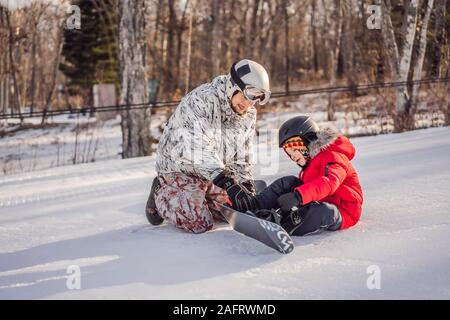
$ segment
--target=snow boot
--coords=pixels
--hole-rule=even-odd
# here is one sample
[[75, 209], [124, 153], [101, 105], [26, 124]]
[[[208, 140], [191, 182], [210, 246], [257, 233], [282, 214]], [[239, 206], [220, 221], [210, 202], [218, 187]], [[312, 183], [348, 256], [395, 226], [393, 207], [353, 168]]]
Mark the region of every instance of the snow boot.
[[146, 209], [146, 216], [150, 224], [155, 225], [160, 225], [164, 220], [165, 219], [161, 218], [157, 211], [156, 206], [155, 199], [156, 195], [160, 188], [160, 183], [158, 177], [155, 177], [152, 183], [150, 194], [147, 202]]

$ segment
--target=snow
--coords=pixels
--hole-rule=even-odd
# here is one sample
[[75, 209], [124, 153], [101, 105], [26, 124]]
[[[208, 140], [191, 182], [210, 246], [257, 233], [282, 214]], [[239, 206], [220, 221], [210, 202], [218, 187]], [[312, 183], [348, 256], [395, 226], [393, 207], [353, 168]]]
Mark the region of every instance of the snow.
[[[0, 180], [0, 299], [30, 298], [35, 299], [342, 299], [433, 299], [450, 299], [450, 199], [447, 194], [450, 187], [450, 128], [443, 127], [398, 134], [352, 138], [358, 152], [354, 164], [359, 173], [365, 196], [362, 220], [357, 226], [348, 230], [294, 239], [296, 247], [290, 255], [283, 255], [251, 239], [232, 231], [226, 224], [219, 224], [212, 231], [198, 235], [188, 234], [166, 224], [156, 227], [149, 225], [143, 212], [152, 179], [155, 174], [153, 157], [122, 160], [111, 160], [4, 176]], [[257, 168], [258, 176], [269, 182], [283, 175], [297, 174], [297, 168], [282, 153], [272, 157], [281, 161], [272, 167], [262, 163], [266, 158], [261, 156]], [[79, 266], [81, 273], [81, 289], [69, 290], [65, 282], [69, 279], [68, 266]], [[379, 269], [380, 289], [368, 289], [372, 268]], [[276, 150], [260, 144], [259, 151]]]

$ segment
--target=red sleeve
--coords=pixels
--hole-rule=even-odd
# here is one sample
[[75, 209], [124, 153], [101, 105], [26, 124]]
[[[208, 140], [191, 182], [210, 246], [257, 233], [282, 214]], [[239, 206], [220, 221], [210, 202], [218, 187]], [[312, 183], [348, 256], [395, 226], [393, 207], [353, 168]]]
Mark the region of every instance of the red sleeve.
[[320, 176], [309, 182], [303, 184], [295, 189], [297, 191], [302, 195], [303, 205], [313, 201], [319, 201], [328, 196], [333, 194], [345, 179], [347, 174], [347, 168], [349, 161], [346, 157], [338, 153], [332, 152], [328, 152], [321, 160], [320, 167]]

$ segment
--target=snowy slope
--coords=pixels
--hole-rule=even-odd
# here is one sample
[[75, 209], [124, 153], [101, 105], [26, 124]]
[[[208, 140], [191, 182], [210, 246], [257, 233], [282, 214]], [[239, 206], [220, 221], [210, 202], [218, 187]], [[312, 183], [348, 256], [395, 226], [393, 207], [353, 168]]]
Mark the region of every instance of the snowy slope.
[[[362, 221], [353, 229], [295, 239], [296, 248], [291, 255], [283, 255], [231, 230], [224, 223], [206, 234], [190, 235], [167, 225], [153, 227], [147, 223], [143, 211], [151, 180], [155, 174], [153, 158], [107, 161], [0, 177], [0, 298], [71, 299], [87, 298], [210, 299], [290, 299], [345, 298], [368, 299], [393, 298], [450, 298], [450, 175], [450, 128], [437, 128], [399, 134], [352, 139], [358, 151], [354, 164], [359, 172], [365, 195]], [[259, 176], [270, 182], [278, 176], [297, 173], [297, 169], [281, 154], [281, 165], [269, 175], [261, 176], [262, 169], [258, 168]], [[81, 290], [68, 290], [66, 286], [68, 265], [78, 265], [81, 269]], [[368, 278], [367, 267], [377, 265], [381, 273], [381, 290], [368, 290], [366, 283]]]

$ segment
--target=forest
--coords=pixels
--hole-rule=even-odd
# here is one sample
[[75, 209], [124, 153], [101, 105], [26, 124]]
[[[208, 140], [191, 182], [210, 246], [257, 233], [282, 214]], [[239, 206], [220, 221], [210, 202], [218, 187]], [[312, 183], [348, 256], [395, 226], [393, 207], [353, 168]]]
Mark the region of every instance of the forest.
[[[226, 74], [234, 61], [245, 58], [257, 61], [266, 67], [269, 73], [273, 98], [269, 104], [260, 109], [260, 114], [282, 110], [301, 96], [325, 87], [326, 109], [329, 121], [333, 121], [336, 112], [361, 112], [367, 117], [391, 116], [395, 133], [417, 128], [414, 116], [429, 112], [438, 113], [447, 126], [450, 122], [449, 82], [450, 74], [450, 1], [442, 0], [206, 0], [63, 0], [19, 1], [1, 0], [0, 5], [0, 118], [5, 119], [20, 119], [21, 124], [26, 117], [40, 116], [44, 125], [52, 112], [93, 112], [95, 103], [93, 86], [100, 84], [114, 85], [116, 111], [121, 117], [122, 139], [125, 157], [151, 154], [147, 141], [153, 141], [149, 130], [153, 115], [160, 112], [170, 115], [177, 103], [187, 92], [221, 74]], [[128, 108], [134, 105], [142, 108]]]

